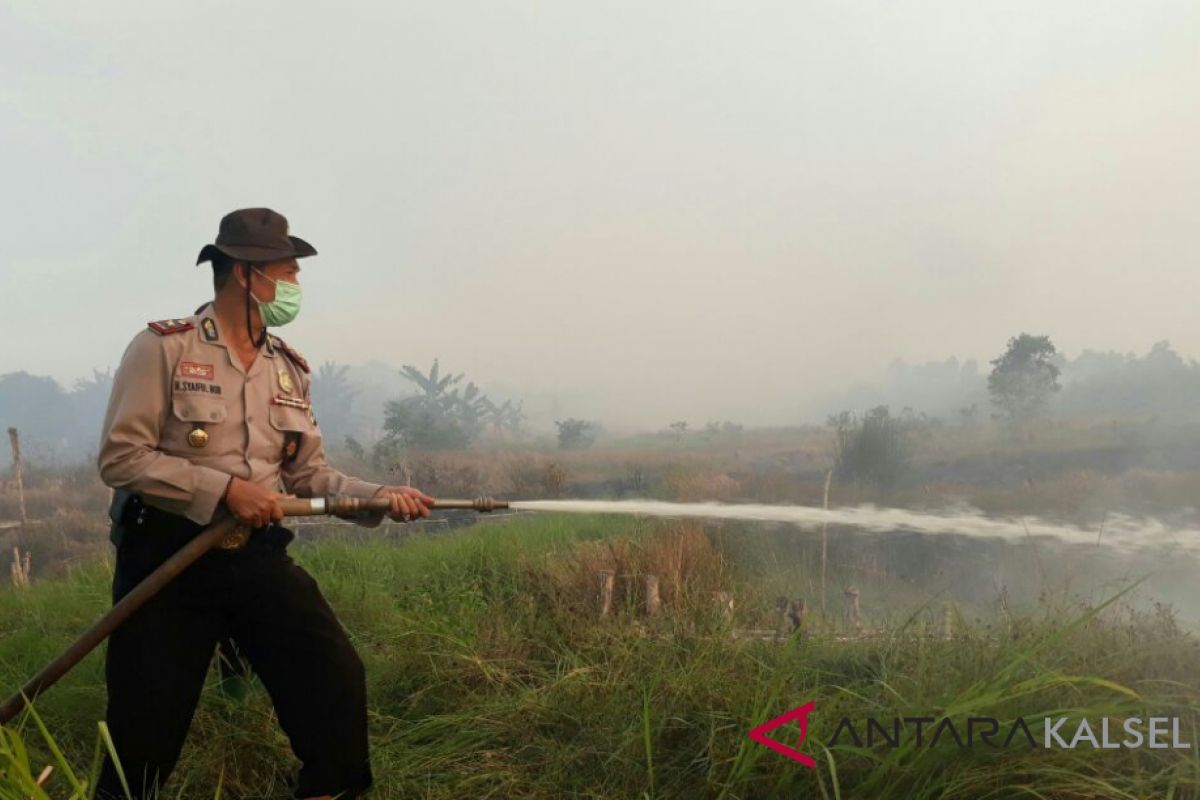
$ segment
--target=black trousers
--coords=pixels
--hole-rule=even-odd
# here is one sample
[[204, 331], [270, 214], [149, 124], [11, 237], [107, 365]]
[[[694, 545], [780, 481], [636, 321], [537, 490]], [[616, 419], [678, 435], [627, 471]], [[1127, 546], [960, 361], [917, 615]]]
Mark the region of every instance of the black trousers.
[[[106, 655], [107, 721], [119, 759], [135, 800], [157, 798], [181, 752], [218, 641], [230, 636], [270, 694], [281, 726], [302, 766], [294, 792], [299, 798], [328, 794], [353, 799], [373, 783], [368, 753], [365, 674], [361, 661], [314, 579], [287, 555], [286, 546], [294, 534], [279, 525], [255, 531], [248, 545], [240, 551], [212, 550], [199, 559], [141, 608], [110, 636]], [[114, 603], [201, 529], [189, 520], [146, 507], [124, 520], [113, 584]], [[99, 784], [98, 798], [125, 798], [112, 761], [106, 758]]]

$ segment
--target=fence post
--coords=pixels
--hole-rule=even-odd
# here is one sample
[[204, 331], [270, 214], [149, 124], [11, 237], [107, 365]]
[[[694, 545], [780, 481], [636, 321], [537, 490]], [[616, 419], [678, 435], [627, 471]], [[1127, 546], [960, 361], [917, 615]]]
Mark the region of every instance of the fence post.
[[13, 467], [18, 496], [20, 523], [24, 526], [27, 522], [26, 511], [23, 488], [23, 467], [20, 449], [18, 430], [14, 427], [9, 427], [8, 431], [12, 452]]
[[654, 575], [643, 575], [643, 582], [644, 605], [645, 613], [649, 616], [654, 616], [659, 612], [661, 603], [658, 577]]
[[28, 587], [30, 582], [31, 558], [30, 553], [26, 552], [23, 558], [18, 546], [13, 546], [13, 561], [10, 568], [12, 581], [13, 585], [19, 587]]
[[807, 626], [808, 616], [809, 610], [806, 602], [802, 597], [795, 600], [789, 612], [790, 621], [793, 632], [804, 630]]
[[776, 602], [776, 606], [780, 613], [779, 621], [776, 628], [776, 639], [784, 638], [806, 628], [808, 617], [808, 607], [806, 601], [801, 597], [790, 599], [785, 596], [779, 596]]
[[943, 621], [943, 626], [942, 635], [944, 639], [949, 640], [953, 638], [954, 634], [954, 615], [952, 607], [949, 601], [944, 604]]
[[613, 571], [603, 570], [596, 573], [599, 586], [600, 610], [598, 615], [602, 618], [608, 617], [611, 613], [613, 600], [615, 579]]
[[829, 496], [833, 470], [829, 470], [825, 479], [823, 499], [823, 509], [826, 513], [822, 520], [821, 531], [821, 613], [824, 623], [828, 624], [826, 583], [827, 575], [827, 547], [828, 543], [827, 526], [827, 515], [829, 504]]
[[863, 631], [863, 626], [859, 601], [859, 590], [853, 586], [849, 586], [844, 589], [844, 594], [846, 602], [846, 621], [851, 630], [860, 633]]

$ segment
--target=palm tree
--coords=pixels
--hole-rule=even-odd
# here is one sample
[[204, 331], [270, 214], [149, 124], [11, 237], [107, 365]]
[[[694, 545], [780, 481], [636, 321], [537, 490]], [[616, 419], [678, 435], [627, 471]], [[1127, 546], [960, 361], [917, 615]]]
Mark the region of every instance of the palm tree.
[[435, 358], [428, 375], [424, 374], [414, 366], [404, 365], [399, 373], [404, 377], [417, 385], [426, 401], [445, 408], [454, 403], [451, 398], [455, 395], [448, 390], [462, 380], [464, 374], [440, 376], [439, 360]]
[[499, 407], [489, 402], [488, 419], [493, 428], [497, 431], [504, 431], [515, 434], [519, 433], [525, 421], [525, 415], [520, 402], [515, 404], [510, 400], [505, 400]]
[[313, 377], [311, 389], [314, 413], [317, 417], [326, 436], [332, 441], [341, 441], [342, 437], [349, 432], [353, 424], [353, 403], [358, 394], [358, 389], [354, 387], [348, 377], [349, 366], [329, 361], [321, 365]]
[[[507, 401], [498, 406], [472, 381], [460, 387], [465, 374], [442, 374], [439, 359], [435, 359], [427, 374], [411, 365], [404, 365], [399, 373], [418, 388], [419, 394], [387, 404], [385, 428], [411, 442], [421, 441], [430, 436], [437, 440], [452, 442], [471, 441], [484, 426], [491, 424], [497, 430], [517, 431], [525, 418], [520, 406]], [[415, 431], [414, 426], [426, 426], [430, 431]], [[434, 436], [434, 430], [443, 432]]]

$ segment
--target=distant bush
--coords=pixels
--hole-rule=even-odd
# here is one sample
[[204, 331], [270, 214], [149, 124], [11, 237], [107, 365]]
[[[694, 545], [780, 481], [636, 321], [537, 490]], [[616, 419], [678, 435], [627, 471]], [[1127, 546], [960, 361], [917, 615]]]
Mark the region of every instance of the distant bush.
[[892, 417], [887, 406], [876, 406], [860, 418], [847, 410], [831, 416], [828, 423], [834, 432], [835, 475], [841, 479], [885, 490], [895, 487], [900, 481], [911, 460], [912, 450], [911, 434], [917, 423], [911, 413]]
[[374, 453], [376, 462], [385, 462], [405, 450], [454, 450], [467, 448], [487, 425], [498, 431], [518, 432], [523, 424], [524, 414], [519, 405], [508, 401], [496, 406], [473, 382], [459, 389], [464, 374], [442, 374], [436, 358], [427, 374], [410, 365], [404, 365], [400, 374], [418, 387], [418, 394], [386, 403], [383, 427], [387, 437], [377, 445]]
[[463, 449], [471, 444], [476, 431], [459, 417], [443, 408], [427, 402], [420, 397], [390, 402], [386, 405], [384, 428], [389, 435], [383, 442], [393, 442], [401, 447], [419, 450], [440, 450]]
[[590, 421], [574, 418], [570, 418], [562, 421], [555, 421], [558, 431], [558, 441], [560, 449], [585, 449], [594, 443], [596, 435], [596, 425]]
[[718, 435], [734, 436], [740, 434], [744, 430], [744, 426], [727, 420], [723, 422], [710, 421], [705, 425], [705, 434], [708, 439]]

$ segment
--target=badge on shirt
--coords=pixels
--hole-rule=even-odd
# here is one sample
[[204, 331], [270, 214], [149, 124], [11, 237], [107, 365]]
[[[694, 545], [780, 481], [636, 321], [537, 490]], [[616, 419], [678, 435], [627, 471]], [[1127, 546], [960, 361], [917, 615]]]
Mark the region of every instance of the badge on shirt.
[[284, 442], [282, 460], [286, 462], [294, 461], [297, 455], [301, 438], [300, 432], [286, 431], [284, 437]]
[[218, 335], [214, 321], [210, 318], [204, 318], [201, 324], [203, 334], [206, 341], [211, 342], [217, 341]]
[[294, 393], [295, 387], [288, 370], [284, 369], [280, 369], [278, 372], [278, 381], [280, 389], [285, 393], [290, 395]]
[[197, 378], [205, 380], [213, 380], [215, 376], [214, 366], [210, 364], [205, 364], [188, 361], [181, 361], [179, 368], [180, 376], [191, 378]]
[[202, 448], [206, 446], [209, 439], [209, 435], [202, 425], [196, 424], [194, 428], [187, 434], [187, 441], [190, 446], [194, 448]]
[[272, 399], [272, 404], [277, 405], [304, 410], [311, 410], [311, 403], [303, 399], [276, 394]]

